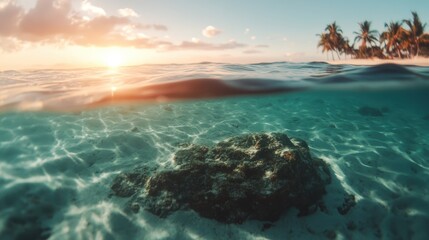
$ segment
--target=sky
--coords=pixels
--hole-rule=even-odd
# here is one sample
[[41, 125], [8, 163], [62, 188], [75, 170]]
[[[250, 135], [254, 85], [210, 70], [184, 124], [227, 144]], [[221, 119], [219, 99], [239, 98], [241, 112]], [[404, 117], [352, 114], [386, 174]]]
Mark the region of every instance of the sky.
[[[321, 33], [328, 24], [334, 21], [341, 27], [346, 37], [353, 41], [355, 36], [353, 32], [358, 30], [358, 23], [366, 20], [371, 21], [374, 28], [380, 32], [384, 31], [384, 23], [411, 18], [411, 11], [417, 11], [422, 21], [429, 24], [429, 0], [365, 0], [355, 1], [333, 0], [324, 1], [316, 0], [179, 0], [0, 0], [0, 70], [11, 69], [57, 68], [179, 63], [212, 62], [246, 63], [282, 61], [315, 61], [327, 59], [317, 47], [318, 38], [316, 34]], [[429, 25], [425, 30], [429, 32]]]

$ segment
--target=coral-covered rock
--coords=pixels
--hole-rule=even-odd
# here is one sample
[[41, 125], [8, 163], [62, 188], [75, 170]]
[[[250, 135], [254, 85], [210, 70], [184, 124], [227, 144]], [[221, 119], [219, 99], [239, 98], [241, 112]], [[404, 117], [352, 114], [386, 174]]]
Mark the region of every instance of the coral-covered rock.
[[[330, 174], [326, 164], [322, 160], [311, 157], [308, 146], [304, 141], [278, 133], [269, 134], [251, 134], [235, 137], [221, 142], [210, 148], [204, 146], [190, 145], [176, 152], [174, 160], [178, 167], [172, 170], [158, 172], [149, 177], [145, 183], [134, 183], [125, 177], [117, 178], [116, 185], [120, 186], [125, 185], [134, 190], [140, 187], [141, 191], [131, 199], [130, 204], [139, 204], [145, 209], [163, 218], [175, 210], [184, 209], [192, 209], [204, 217], [227, 223], [241, 223], [247, 219], [274, 221], [278, 219], [287, 208], [295, 207], [305, 212], [317, 203], [325, 192], [325, 185], [330, 182]], [[116, 195], [123, 196], [130, 194], [117, 194], [124, 191], [118, 191]], [[121, 179], [127, 183], [121, 184]]]
[[338, 212], [342, 215], [346, 215], [356, 204], [355, 196], [352, 194], [350, 194], [345, 196], [343, 204], [339, 207], [337, 208]]
[[125, 173], [121, 173], [115, 177], [115, 178], [112, 184], [111, 189], [116, 196], [123, 197], [129, 197], [133, 195], [143, 187], [147, 180], [150, 174], [150, 169], [148, 168], [138, 168], [131, 172]]
[[358, 113], [363, 116], [380, 117], [384, 116], [383, 115], [383, 110], [380, 109], [367, 106], [363, 106], [358, 109]]

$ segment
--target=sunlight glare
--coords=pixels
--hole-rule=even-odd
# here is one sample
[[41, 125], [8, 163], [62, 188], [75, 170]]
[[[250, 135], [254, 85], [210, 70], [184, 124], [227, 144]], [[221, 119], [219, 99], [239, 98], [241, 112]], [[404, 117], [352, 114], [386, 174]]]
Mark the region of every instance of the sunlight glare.
[[105, 62], [108, 67], [115, 68], [120, 66], [123, 65], [123, 58], [122, 54], [118, 51], [109, 51], [104, 57]]
[[113, 97], [116, 91], [117, 91], [117, 87], [112, 85], [111, 88], [111, 96]]

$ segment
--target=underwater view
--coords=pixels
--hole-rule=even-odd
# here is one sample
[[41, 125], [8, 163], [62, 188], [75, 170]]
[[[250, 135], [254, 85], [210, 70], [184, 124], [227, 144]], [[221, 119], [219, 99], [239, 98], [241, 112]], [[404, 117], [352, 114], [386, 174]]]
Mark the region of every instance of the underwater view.
[[367, 240], [429, 240], [429, 31], [429, 1], [413, 0], [308, 1], [276, 0], [257, 1], [235, 0], [169, 0], [0, 0], [0, 240], [283, 240], [288, 239]]
[[0, 135], [0, 239], [427, 239], [429, 218], [429, 68], [388, 64], [375, 66], [332, 65], [320, 62], [304, 63], [277, 62], [258, 64], [228, 64], [212, 63], [138, 66], [117, 68], [114, 72], [98, 69], [4, 71], [0, 73], [1, 92]]

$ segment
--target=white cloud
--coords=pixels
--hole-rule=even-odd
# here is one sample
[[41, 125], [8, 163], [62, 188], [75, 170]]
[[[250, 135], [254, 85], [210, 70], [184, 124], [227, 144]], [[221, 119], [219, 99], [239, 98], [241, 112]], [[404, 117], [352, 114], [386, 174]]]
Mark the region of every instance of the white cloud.
[[9, 5], [11, 1], [9, 0], [1, 0], [3, 1], [0, 0], [0, 8], [4, 8], [5, 6]]
[[[72, 8], [72, 0], [37, 0], [35, 6], [26, 11], [23, 7], [16, 4], [14, 0], [0, 9], [0, 49], [4, 51], [15, 51], [20, 50], [20, 45], [31, 43], [46, 43], [60, 45], [66, 44], [73, 45], [106, 47], [115, 46], [145, 48], [156, 48], [160, 45], [171, 45], [172, 43], [160, 40], [154, 37], [150, 38], [140, 32], [145, 29], [166, 29], [164, 25], [133, 23], [128, 17], [110, 16], [94, 16], [93, 12], [104, 13], [103, 9], [92, 6], [89, 1], [83, 1], [79, 7], [85, 10]], [[85, 16], [88, 14], [93, 16]]]
[[121, 16], [126, 17], [139, 17], [139, 16], [133, 9], [129, 8], [124, 8], [122, 9], [118, 9], [118, 12]]
[[[166, 26], [159, 24], [146, 24], [133, 22], [129, 17], [106, 15], [96, 15], [93, 13], [102, 14], [106, 13], [103, 9], [94, 6], [88, 1], [78, 1], [83, 4], [77, 6], [79, 9], [73, 9], [72, 0], [37, 0], [36, 5], [28, 10], [12, 1], [0, 9], [0, 51], [18, 51], [29, 44], [38, 43], [54, 44], [58, 46], [74, 45], [81, 46], [112, 47], [130, 47], [163, 50], [163, 51], [186, 50], [216, 51], [223, 50], [239, 49], [249, 47], [245, 44], [233, 40], [222, 43], [211, 43], [195, 38], [175, 44], [166, 38], [158, 37], [152, 37], [143, 33], [146, 29], [163, 31], [168, 30]], [[211, 36], [217, 35], [220, 31], [212, 26]]]
[[244, 31], [244, 34], [248, 34], [250, 32], [250, 28], [246, 28]]
[[284, 41], [288, 41], [288, 38], [287, 37], [283, 37], [282, 40]]
[[221, 33], [221, 31], [213, 26], [207, 26], [206, 28], [202, 30], [202, 33], [205, 37], [210, 38], [215, 36]]
[[144, 38], [149, 38], [143, 33], [139, 32], [137, 27], [135, 25], [129, 24], [127, 25], [125, 25], [119, 28], [121, 30], [118, 32], [124, 39], [128, 40], [132, 40]]
[[83, 0], [81, 6], [81, 10], [87, 12], [94, 14], [98, 16], [105, 16], [106, 14], [105, 10], [103, 8], [95, 6], [87, 0]]
[[250, 39], [252, 40], [256, 40], [256, 36], [251, 36]]

